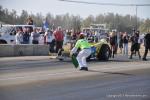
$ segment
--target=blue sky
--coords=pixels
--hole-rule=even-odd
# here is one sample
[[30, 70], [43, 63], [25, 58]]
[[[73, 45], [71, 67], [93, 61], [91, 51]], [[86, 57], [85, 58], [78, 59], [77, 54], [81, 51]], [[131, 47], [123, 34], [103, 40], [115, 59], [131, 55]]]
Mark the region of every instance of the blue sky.
[[[41, 13], [44, 15], [45, 15], [49, 12], [53, 14], [54, 15], [66, 14], [67, 13], [75, 15], [79, 15], [84, 18], [88, 16], [89, 15], [93, 15], [95, 16], [99, 14], [106, 14], [110, 12], [117, 13], [123, 15], [129, 14], [131, 15], [135, 15], [135, 7], [125, 7], [107, 6], [94, 5], [80, 4], [72, 3], [62, 2], [58, 0], [0, 0], [0, 6], [1, 4], [3, 8], [7, 8], [11, 11], [13, 9], [14, 9], [20, 14], [22, 10], [26, 10], [29, 12], [27, 13], [32, 13], [36, 14], [37, 13]], [[113, 3], [130, 4], [150, 4], [150, 0], [79, 0], [82, 1], [94, 2], [103, 3]], [[150, 6], [146, 7], [138, 7], [138, 17], [143, 18], [150, 18]]]

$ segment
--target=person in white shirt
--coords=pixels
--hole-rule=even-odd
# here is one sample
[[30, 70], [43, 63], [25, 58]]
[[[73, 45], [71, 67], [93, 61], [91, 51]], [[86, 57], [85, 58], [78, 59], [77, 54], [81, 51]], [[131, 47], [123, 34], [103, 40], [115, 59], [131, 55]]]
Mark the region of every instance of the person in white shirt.
[[45, 36], [46, 42], [46, 44], [50, 45], [49, 46], [49, 50], [50, 52], [54, 52], [54, 36], [52, 31], [50, 31], [47, 27], [47, 29], [44, 36]]
[[22, 29], [19, 28], [17, 31], [15, 38], [16, 40], [16, 44], [22, 44], [23, 42], [23, 34]]
[[39, 33], [38, 33], [36, 28], [34, 28], [32, 34], [31, 32], [32, 44], [39, 44], [39, 35], [40, 37]]

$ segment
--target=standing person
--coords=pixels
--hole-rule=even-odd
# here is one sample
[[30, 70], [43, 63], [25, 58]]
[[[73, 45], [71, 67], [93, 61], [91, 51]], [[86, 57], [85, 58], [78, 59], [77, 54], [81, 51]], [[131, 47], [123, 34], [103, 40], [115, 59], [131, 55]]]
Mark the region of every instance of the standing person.
[[79, 64], [80, 70], [83, 70], [88, 71], [88, 69], [86, 59], [89, 55], [90, 57], [91, 51], [91, 47], [87, 40], [83, 38], [85, 38], [85, 37], [83, 33], [82, 32], [79, 36], [79, 40], [76, 42], [75, 47], [71, 50], [71, 54], [72, 54], [76, 53], [79, 48], [81, 50], [77, 56], [77, 60]]
[[44, 29], [43, 28], [39, 28], [38, 34], [40, 35], [39, 40], [39, 44], [45, 44], [46, 42], [44, 38], [45, 38], [44, 34], [45, 35]]
[[37, 33], [36, 28], [34, 28], [32, 34], [31, 32], [32, 44], [39, 44], [39, 33]]
[[27, 25], [33, 25], [33, 21], [31, 17], [29, 16], [27, 19]]
[[75, 45], [77, 39], [77, 35], [72, 29], [71, 34], [71, 42], [70, 49], [72, 49]]
[[128, 56], [128, 45], [129, 37], [127, 33], [125, 32], [123, 35], [123, 54], [127, 56]]
[[[34, 25], [34, 23], [32, 17], [29, 16], [27, 19], [27, 20], [26, 24], [29, 25]], [[30, 29], [30, 34], [33, 30], [33, 27], [29, 27]]]
[[99, 40], [99, 32], [95, 31], [95, 37], [94, 41], [96, 44]]
[[113, 33], [110, 33], [110, 39], [111, 51], [111, 55], [114, 59], [114, 55], [116, 51], [115, 52], [116, 48], [117, 38], [115, 32], [111, 32]]
[[139, 35], [137, 31], [135, 34], [134, 32], [134, 34], [131, 38], [131, 43], [132, 41], [131, 48], [131, 53], [130, 58], [131, 60], [134, 53], [136, 54], [136, 52], [138, 52], [139, 58], [140, 59], [141, 59], [140, 50], [139, 52], [140, 47], [138, 42], [139, 38]]
[[23, 44], [29, 44], [30, 37], [29, 33], [30, 34], [27, 29], [28, 28], [24, 28], [23, 37]]
[[58, 53], [58, 51], [62, 49], [64, 37], [63, 31], [62, 31], [61, 27], [58, 27], [56, 31], [55, 30], [54, 34], [56, 45], [56, 53]]
[[150, 32], [148, 32], [145, 36], [144, 38], [145, 50], [143, 57], [143, 60], [146, 61], [147, 60], [146, 57], [149, 49], [150, 52]]
[[49, 45], [49, 50], [50, 52], [54, 52], [54, 51], [53, 38], [54, 40], [53, 32], [48, 29], [47, 29], [45, 33], [46, 43], [47, 44]]
[[22, 44], [23, 42], [23, 33], [22, 28], [18, 28], [17, 31], [15, 38], [16, 40], [16, 44]]

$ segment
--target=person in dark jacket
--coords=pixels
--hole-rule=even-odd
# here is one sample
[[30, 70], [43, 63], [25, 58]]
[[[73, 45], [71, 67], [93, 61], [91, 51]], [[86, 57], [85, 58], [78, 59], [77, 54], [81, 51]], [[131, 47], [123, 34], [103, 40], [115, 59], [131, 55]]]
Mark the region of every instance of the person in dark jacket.
[[115, 32], [112, 32], [110, 35], [110, 39], [111, 51], [111, 55], [114, 59], [114, 53], [115, 55], [117, 48], [116, 50], [117, 46], [116, 48], [117, 42], [117, 37]]
[[30, 34], [28, 30], [26, 29], [28, 28], [24, 28], [23, 37], [23, 44], [29, 44], [30, 38]]
[[150, 32], [146, 34], [144, 38], [145, 47], [145, 51], [143, 56], [143, 60], [146, 61], [147, 59], [146, 58], [148, 51], [149, 49], [150, 51]]
[[139, 33], [138, 32], [134, 33], [134, 34], [131, 38], [131, 43], [132, 41], [131, 48], [131, 52], [130, 59], [132, 59], [133, 53], [134, 55], [137, 51], [138, 52], [139, 58], [140, 59], [141, 59], [140, 50], [139, 52], [140, 47], [138, 42], [139, 38]]

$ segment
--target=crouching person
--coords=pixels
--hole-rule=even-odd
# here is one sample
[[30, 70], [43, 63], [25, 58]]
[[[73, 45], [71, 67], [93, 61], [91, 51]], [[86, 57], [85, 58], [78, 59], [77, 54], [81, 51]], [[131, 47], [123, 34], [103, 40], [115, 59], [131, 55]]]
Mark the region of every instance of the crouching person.
[[89, 55], [90, 57], [91, 51], [91, 47], [87, 40], [83, 38], [85, 37], [83, 33], [82, 32], [79, 36], [79, 40], [76, 42], [75, 46], [71, 51], [71, 55], [77, 52], [78, 49], [80, 49], [79, 54], [77, 56], [77, 60], [79, 64], [80, 70], [83, 70], [88, 71], [88, 69], [86, 59]]

